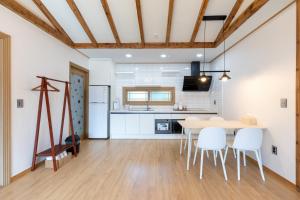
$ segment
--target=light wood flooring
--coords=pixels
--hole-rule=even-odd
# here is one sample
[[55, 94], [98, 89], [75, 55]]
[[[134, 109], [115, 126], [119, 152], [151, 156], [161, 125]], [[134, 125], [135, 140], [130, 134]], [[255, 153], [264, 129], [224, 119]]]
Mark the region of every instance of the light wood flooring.
[[239, 183], [236, 178], [236, 163], [231, 153], [229, 154], [226, 166], [229, 180], [225, 183], [219, 159], [217, 168], [214, 166], [212, 156], [210, 156], [210, 160], [204, 158], [204, 175], [202, 180], [199, 179], [199, 156], [196, 167], [191, 167], [191, 171], [186, 171], [186, 161], [185, 156], [179, 156], [179, 141], [175, 140], [119, 140], [105, 141], [94, 140], [82, 142], [80, 155], [64, 166], [55, 173], [49, 169], [40, 167], [35, 171], [21, 178], [10, 185], [0, 190], [0, 200], [61, 200], [87, 200], [91, 199], [112, 200], [145, 200], [149, 199], [158, 200], [175, 200], [212, 199], [216, 200], [235, 199], [270, 199], [274, 200], [281, 199], [289, 200], [300, 199], [300, 194], [291, 186], [272, 175], [266, 172], [266, 183], [261, 180], [257, 166], [253, 163], [249, 162], [247, 167], [241, 167], [241, 180]]

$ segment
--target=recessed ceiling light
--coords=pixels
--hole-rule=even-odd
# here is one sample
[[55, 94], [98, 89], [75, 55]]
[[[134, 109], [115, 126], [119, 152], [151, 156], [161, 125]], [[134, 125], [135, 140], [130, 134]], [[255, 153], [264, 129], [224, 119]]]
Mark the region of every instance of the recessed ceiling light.
[[168, 56], [165, 54], [161, 54], [160, 57], [162, 58], [166, 58]]
[[196, 54], [196, 57], [202, 57], [203, 55], [199, 53], [200, 54]]
[[132, 54], [126, 54], [125, 57], [127, 58], [131, 58], [132, 56]]

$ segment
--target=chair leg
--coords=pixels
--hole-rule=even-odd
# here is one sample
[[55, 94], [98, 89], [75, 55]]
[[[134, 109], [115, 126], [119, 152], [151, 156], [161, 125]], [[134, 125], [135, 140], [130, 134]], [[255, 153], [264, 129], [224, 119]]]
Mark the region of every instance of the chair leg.
[[203, 171], [203, 155], [204, 151], [205, 150], [201, 149], [201, 153], [200, 166], [200, 179], [202, 179]]
[[240, 152], [241, 151], [237, 150], [237, 176], [239, 182], [240, 180]]
[[265, 179], [263, 171], [262, 162], [260, 158], [259, 154], [257, 150], [255, 150], [255, 152], [258, 164], [261, 176], [263, 180], [264, 182], [265, 180]]
[[206, 150], [206, 155], [208, 159], [209, 157], [209, 152], [210, 151]]
[[226, 146], [224, 155], [224, 159], [225, 163], [226, 161], [228, 150], [228, 148], [230, 147]]
[[186, 149], [188, 137], [187, 139], [188, 136], [186, 135], [184, 147], [184, 151]]
[[232, 148], [234, 156], [235, 160], [236, 158], [236, 150], [233, 148]]
[[213, 150], [214, 161], [214, 165], [217, 166], [217, 164], [216, 160], [217, 154], [215, 150]]
[[184, 136], [183, 132], [184, 134], [184, 129], [182, 128], [181, 138], [180, 143], [180, 155], [182, 155], [182, 151], [183, 139], [183, 134]]
[[245, 167], [246, 165], [246, 153], [247, 152], [243, 151], [243, 161]]
[[195, 146], [195, 150], [194, 155], [193, 165], [195, 165], [196, 161], [197, 153], [198, 148], [199, 147]]
[[220, 157], [222, 165], [224, 176], [224, 177], [227, 182], [227, 174], [225, 166], [225, 160], [223, 158], [222, 152], [223, 151], [219, 150]]

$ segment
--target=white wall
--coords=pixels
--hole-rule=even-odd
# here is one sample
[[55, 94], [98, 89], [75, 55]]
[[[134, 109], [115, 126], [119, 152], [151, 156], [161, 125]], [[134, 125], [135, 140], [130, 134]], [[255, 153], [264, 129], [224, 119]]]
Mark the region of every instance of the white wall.
[[[69, 62], [71, 61], [84, 67], [88, 67], [88, 59], [81, 54], [65, 45], [60, 42], [30, 23], [21, 18], [0, 5], [0, 31], [10, 35], [12, 43], [12, 121], [12, 172], [12, 176], [17, 174], [30, 167], [32, 159], [34, 139], [36, 123], [38, 100], [38, 93], [30, 90], [39, 84], [39, 80], [34, 76], [43, 75], [58, 79], [69, 80]], [[53, 125], [56, 142], [58, 139], [63, 97], [63, 85], [54, 83], [52, 84], [62, 89], [60, 93], [51, 93], [50, 97]], [[50, 146], [47, 124], [44, 109], [41, 127], [39, 145], [39, 150], [45, 149]], [[16, 108], [16, 99], [24, 99], [24, 108], [20, 109]], [[68, 123], [66, 122], [65, 130], [64, 134], [66, 135], [68, 130]]]
[[[211, 101], [212, 103], [211, 95], [212, 89], [208, 92], [183, 92], [182, 89], [184, 76], [190, 76], [191, 72], [190, 68], [191, 64], [187, 63], [183, 63], [181, 64], [117, 64], [115, 68], [115, 72], [134, 72], [134, 74], [115, 74], [115, 88], [116, 98], [118, 98], [122, 105], [122, 88], [126, 86], [162, 86], [169, 87], [174, 86], [176, 90], [176, 103], [180, 103], [184, 105], [188, 106], [188, 108], [194, 108], [211, 109]], [[205, 69], [209, 69], [209, 64], [207, 64]]]
[[[295, 3], [293, 5], [249, 37], [233, 48], [227, 53], [226, 64], [231, 71], [232, 80], [223, 84], [223, 91], [219, 90], [223, 95], [223, 114], [226, 119], [237, 119], [241, 116], [248, 113], [255, 115], [259, 121], [267, 127], [267, 131], [265, 131], [262, 152], [264, 165], [295, 184], [295, 91], [296, 63], [296, 12]], [[221, 57], [211, 64], [215, 68], [221, 68], [223, 65], [223, 58]], [[288, 98], [288, 108], [280, 108], [280, 98]], [[279, 148], [277, 156], [271, 154], [271, 145], [275, 145]]]

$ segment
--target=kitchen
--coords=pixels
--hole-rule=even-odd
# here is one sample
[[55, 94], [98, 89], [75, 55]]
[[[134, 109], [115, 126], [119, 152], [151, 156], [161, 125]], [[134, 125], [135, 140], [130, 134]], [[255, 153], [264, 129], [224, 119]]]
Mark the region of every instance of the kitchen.
[[[300, 0], [271, 1], [267, 0], [230, 0], [226, 1], [208, 0], [92, 0], [88, 2], [81, 0], [52, 1], [46, 0], [0, 0], [0, 39], [4, 42], [2, 54], [3, 63], [0, 67], [4, 75], [0, 87], [0, 93], [5, 94], [0, 100], [4, 115], [0, 119], [4, 127], [0, 135], [0, 162], [1, 178], [0, 199], [209, 199], [299, 199], [300, 172], [299, 147], [299, 87], [300, 75], [299, 66]], [[11, 116], [11, 123], [7, 123], [5, 116]]]

